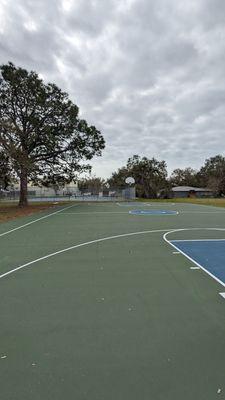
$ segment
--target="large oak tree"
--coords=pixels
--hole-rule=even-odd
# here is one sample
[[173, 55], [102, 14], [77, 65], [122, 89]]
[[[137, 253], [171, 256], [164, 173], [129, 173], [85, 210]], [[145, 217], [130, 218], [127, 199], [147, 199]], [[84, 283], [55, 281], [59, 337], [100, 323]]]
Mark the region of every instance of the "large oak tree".
[[19, 203], [22, 207], [27, 204], [27, 189], [28, 181], [39, 183], [43, 181], [54, 179], [54, 176], [62, 176], [64, 180], [71, 181], [77, 173], [88, 169], [91, 166], [83, 164], [83, 160], [89, 160], [95, 155], [100, 155], [105, 145], [104, 139], [100, 131], [93, 126], [89, 126], [85, 120], [79, 118], [79, 108], [69, 99], [68, 94], [64, 92], [54, 84], [50, 83], [46, 84], [38, 77], [37, 73], [20, 68], [9, 63], [0, 67], [1, 76], [0, 81], [0, 150], [4, 150], [5, 154], [9, 157], [15, 171], [20, 180], [20, 199]]

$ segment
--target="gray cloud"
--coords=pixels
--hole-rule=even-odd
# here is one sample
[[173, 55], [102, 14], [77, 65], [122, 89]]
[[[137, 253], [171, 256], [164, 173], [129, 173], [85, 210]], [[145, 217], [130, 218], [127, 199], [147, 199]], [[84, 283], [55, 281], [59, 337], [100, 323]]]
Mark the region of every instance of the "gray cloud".
[[47, 81], [53, 81], [69, 93], [71, 98], [79, 105], [83, 117], [103, 131], [107, 145], [102, 158], [93, 159], [93, 170], [96, 174], [107, 177], [114, 170], [126, 163], [128, 157], [137, 154], [166, 160], [170, 171], [175, 168], [188, 166], [199, 167], [207, 157], [225, 152], [224, 134], [225, 118], [225, 85], [224, 81], [225, 55], [225, 24], [225, 4], [223, 0], [157, 0], [106, 0], [53, 0], [36, 2], [29, 0], [0, 0], [0, 49], [1, 63], [11, 61], [28, 69], [36, 70]]

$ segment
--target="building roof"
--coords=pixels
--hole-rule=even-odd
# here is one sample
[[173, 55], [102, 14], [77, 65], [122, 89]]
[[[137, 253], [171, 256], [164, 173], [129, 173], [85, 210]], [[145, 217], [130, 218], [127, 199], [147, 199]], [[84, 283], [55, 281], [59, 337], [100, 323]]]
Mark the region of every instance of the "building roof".
[[211, 192], [213, 191], [207, 188], [202, 188], [187, 186], [176, 186], [178, 187], [173, 187], [172, 190], [174, 192], [187, 192], [191, 191], [202, 192]]

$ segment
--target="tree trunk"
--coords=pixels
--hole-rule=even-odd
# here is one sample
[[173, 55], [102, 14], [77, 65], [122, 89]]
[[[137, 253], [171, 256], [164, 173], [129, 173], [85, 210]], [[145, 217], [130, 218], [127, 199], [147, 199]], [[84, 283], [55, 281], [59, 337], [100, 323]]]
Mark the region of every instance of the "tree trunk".
[[28, 182], [27, 175], [27, 170], [25, 168], [21, 168], [20, 181], [20, 194], [19, 205], [20, 207], [24, 207], [28, 205], [27, 192], [27, 186]]

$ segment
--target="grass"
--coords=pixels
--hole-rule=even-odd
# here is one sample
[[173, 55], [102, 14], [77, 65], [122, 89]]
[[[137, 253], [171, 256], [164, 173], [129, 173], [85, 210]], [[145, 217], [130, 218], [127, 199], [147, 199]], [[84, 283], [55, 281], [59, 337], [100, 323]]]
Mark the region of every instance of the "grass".
[[172, 203], [170, 202], [177, 203], [186, 203], [203, 205], [219, 207], [225, 207], [225, 198], [174, 198], [172, 199], [141, 199], [138, 201], [149, 202], [163, 202], [168, 203], [166, 202]]
[[10, 220], [17, 218], [31, 215], [42, 211], [54, 207], [54, 202], [42, 202], [28, 205], [27, 207], [20, 207], [16, 204], [11, 202], [0, 202], [0, 223], [9, 221]]

